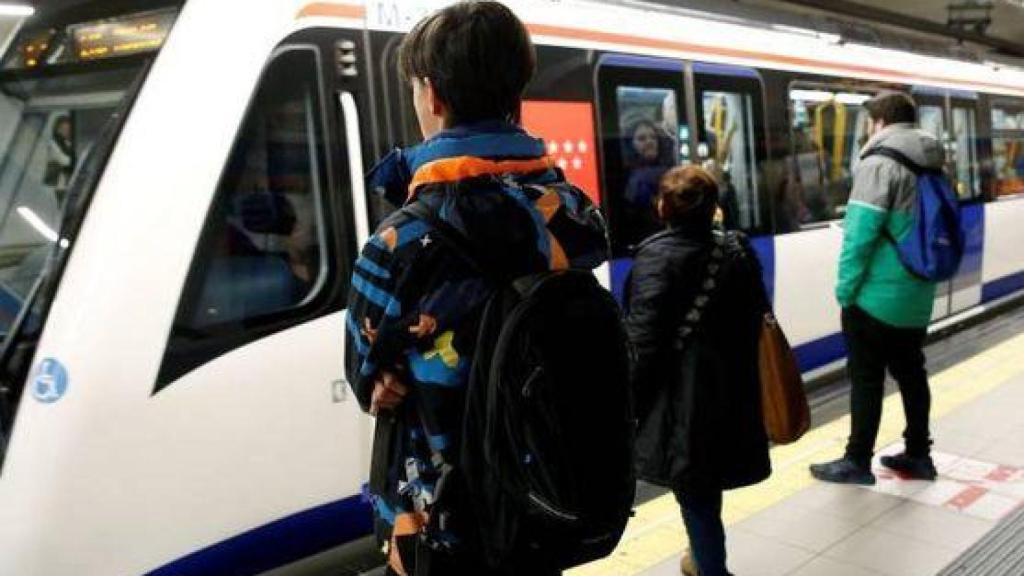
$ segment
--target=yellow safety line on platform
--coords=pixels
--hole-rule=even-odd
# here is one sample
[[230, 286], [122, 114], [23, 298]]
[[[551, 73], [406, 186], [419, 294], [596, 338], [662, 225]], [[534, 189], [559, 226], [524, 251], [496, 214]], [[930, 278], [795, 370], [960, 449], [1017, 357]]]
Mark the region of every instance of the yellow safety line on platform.
[[[774, 447], [771, 451], [773, 474], [768, 480], [755, 486], [726, 493], [723, 514], [726, 525], [736, 523], [788, 498], [814, 482], [807, 469], [809, 464], [831, 459], [841, 455], [849, 430], [850, 422], [848, 414], [825, 425], [812, 429], [797, 444]], [[679, 556], [687, 544], [678, 507], [672, 494], [666, 494], [639, 506], [615, 552], [607, 558], [567, 572], [568, 576], [629, 576], [636, 575], [670, 558]], [[932, 401], [932, 420], [936, 421], [953, 410], [984, 395], [1024, 371], [1024, 335], [1020, 335], [979, 353], [931, 377]], [[877, 446], [884, 446], [900, 439], [904, 422], [899, 396], [894, 394], [886, 398]]]

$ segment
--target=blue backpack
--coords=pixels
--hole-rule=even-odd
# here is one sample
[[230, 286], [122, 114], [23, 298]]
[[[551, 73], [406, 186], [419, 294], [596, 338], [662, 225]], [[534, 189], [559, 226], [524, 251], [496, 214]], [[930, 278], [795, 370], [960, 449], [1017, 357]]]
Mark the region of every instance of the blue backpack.
[[894, 246], [904, 267], [914, 276], [926, 281], [937, 282], [949, 280], [956, 274], [963, 256], [965, 240], [961, 227], [959, 203], [943, 170], [921, 167], [899, 151], [885, 147], [878, 147], [869, 151], [865, 156], [880, 155], [893, 159], [915, 174], [917, 194], [913, 208], [911, 230], [902, 240], [896, 240], [887, 229], [884, 235]]

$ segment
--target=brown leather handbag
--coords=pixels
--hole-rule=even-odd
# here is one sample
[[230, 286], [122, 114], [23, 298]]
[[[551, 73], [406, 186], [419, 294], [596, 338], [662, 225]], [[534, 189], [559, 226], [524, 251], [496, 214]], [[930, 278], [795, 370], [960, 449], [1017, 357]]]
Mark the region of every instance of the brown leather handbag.
[[759, 368], [761, 384], [763, 417], [765, 427], [769, 440], [776, 444], [788, 444], [798, 440], [810, 429], [810, 411], [800, 370], [793, 352], [773, 312], [769, 309], [764, 315], [759, 342]]

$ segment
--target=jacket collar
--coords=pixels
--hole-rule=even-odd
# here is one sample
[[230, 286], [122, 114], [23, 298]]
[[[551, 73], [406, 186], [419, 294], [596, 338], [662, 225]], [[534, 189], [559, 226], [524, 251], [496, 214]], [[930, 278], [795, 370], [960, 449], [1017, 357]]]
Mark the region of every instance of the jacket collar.
[[636, 251], [640, 249], [668, 238], [675, 238], [699, 242], [708, 241], [712, 238], [713, 227], [699, 230], [688, 227], [669, 227], [648, 237], [636, 246]]
[[913, 130], [916, 126], [912, 123], [898, 123], [887, 126], [870, 138], [861, 149], [859, 156], [862, 160], [867, 153], [884, 141], [890, 138], [895, 132], [905, 130]]
[[395, 149], [377, 164], [367, 176], [370, 186], [398, 206], [411, 197], [417, 188], [426, 184], [454, 181], [491, 174], [528, 173], [550, 169], [552, 164], [542, 140], [532, 137], [520, 127], [502, 121], [487, 121], [455, 127], [441, 132], [421, 144], [405, 149]]
[[482, 158], [531, 158], [545, 156], [545, 147], [543, 141], [532, 137], [519, 127], [508, 123], [496, 121], [487, 121], [473, 124], [459, 126], [440, 132], [428, 140], [405, 151], [411, 174], [415, 174], [421, 168], [428, 163], [443, 159], [468, 156]]

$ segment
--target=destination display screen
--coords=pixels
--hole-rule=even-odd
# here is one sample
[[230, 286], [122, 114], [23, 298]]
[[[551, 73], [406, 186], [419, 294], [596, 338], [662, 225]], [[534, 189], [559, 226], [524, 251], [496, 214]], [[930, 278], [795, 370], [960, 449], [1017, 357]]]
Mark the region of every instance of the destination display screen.
[[80, 61], [94, 60], [121, 56], [156, 50], [160, 48], [169, 32], [174, 21], [175, 13], [170, 11], [163, 11], [125, 17], [108, 21], [75, 25], [70, 28], [74, 57]]
[[163, 9], [99, 20], [72, 24], [66, 27], [52, 28], [43, 27], [22, 31], [4, 59], [3, 68], [8, 70], [27, 69], [73, 63], [101, 60], [155, 51], [161, 47], [172, 27], [177, 15], [176, 9]]

